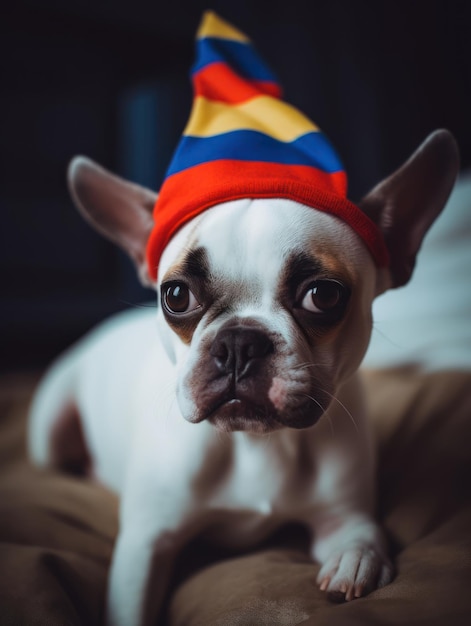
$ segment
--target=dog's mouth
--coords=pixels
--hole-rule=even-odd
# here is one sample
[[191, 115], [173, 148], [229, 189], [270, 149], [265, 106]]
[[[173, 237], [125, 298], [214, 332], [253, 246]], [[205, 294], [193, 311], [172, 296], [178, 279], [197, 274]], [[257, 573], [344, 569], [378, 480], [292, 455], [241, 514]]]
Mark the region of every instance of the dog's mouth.
[[218, 396], [206, 409], [200, 412], [197, 418], [192, 420], [196, 423], [206, 420], [222, 432], [243, 431], [263, 434], [286, 427], [298, 429], [308, 428], [316, 423], [324, 412], [321, 403], [313, 403], [310, 399], [295, 404], [283, 411], [278, 411], [269, 401], [265, 404], [256, 403], [249, 398], [232, 395]]
[[214, 406], [209, 411], [202, 419], [206, 419], [219, 430], [224, 432], [241, 431], [247, 431], [259, 433], [266, 433], [280, 428], [284, 425], [279, 422], [275, 411], [271, 410], [267, 407], [258, 405], [246, 399], [234, 397], [222, 399]]

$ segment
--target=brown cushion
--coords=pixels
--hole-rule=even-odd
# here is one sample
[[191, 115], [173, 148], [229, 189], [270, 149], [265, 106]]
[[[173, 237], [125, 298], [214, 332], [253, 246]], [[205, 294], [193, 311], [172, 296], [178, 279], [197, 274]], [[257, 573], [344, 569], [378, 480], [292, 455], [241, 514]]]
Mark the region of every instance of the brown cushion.
[[[471, 475], [471, 374], [462, 372], [426, 374], [396, 370], [366, 374], [368, 396], [379, 448], [378, 512], [389, 534], [398, 573], [393, 583], [363, 599], [342, 605], [330, 605], [314, 585], [317, 566], [309, 562], [302, 547], [295, 547], [297, 529], [251, 554], [229, 557], [211, 553], [210, 564], [187, 576], [175, 589], [169, 603], [169, 626], [312, 624], [347, 625], [389, 624], [466, 625], [471, 615], [471, 489], [469, 483]], [[102, 487], [65, 476], [34, 469], [24, 459], [24, 424], [32, 381], [11, 376], [0, 384], [0, 624], [99, 625], [102, 616], [107, 570], [117, 527], [117, 499]]]
[[251, 555], [224, 561], [209, 567], [190, 578], [175, 592], [170, 609], [171, 626], [295, 624], [317, 625], [420, 624], [428, 625], [467, 624], [471, 615], [471, 596], [468, 591], [471, 580], [471, 456], [469, 452], [469, 438], [471, 434], [471, 375], [464, 373], [445, 373], [426, 376], [409, 371], [368, 373], [366, 380], [371, 412], [380, 447], [379, 478], [379, 514], [390, 537], [398, 574], [392, 584], [371, 594], [368, 598], [343, 605], [330, 605], [313, 584], [318, 568], [310, 563], [303, 552], [270, 549]]
[[27, 463], [25, 449], [25, 422], [33, 380], [22, 377], [9, 377], [0, 383], [0, 624], [7, 626], [32, 626], [97, 625], [101, 623], [107, 572], [117, 526], [117, 499], [104, 488], [71, 477], [37, 469]]

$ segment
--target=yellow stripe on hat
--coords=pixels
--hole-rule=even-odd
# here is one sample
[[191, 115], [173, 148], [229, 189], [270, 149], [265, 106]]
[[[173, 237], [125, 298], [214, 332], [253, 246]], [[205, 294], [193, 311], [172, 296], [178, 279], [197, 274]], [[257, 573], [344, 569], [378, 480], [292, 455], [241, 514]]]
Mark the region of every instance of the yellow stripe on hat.
[[212, 101], [202, 97], [197, 97], [194, 102], [191, 116], [183, 134], [187, 136], [208, 137], [236, 130], [252, 130], [261, 132], [271, 137], [284, 142], [290, 142], [307, 133], [320, 130], [315, 124], [295, 108], [280, 100], [270, 96], [262, 95], [240, 104], [235, 105]]
[[204, 14], [196, 35], [196, 39], [201, 39], [207, 37], [221, 38], [245, 43], [250, 41], [246, 35], [221, 18], [215, 13], [211, 11], [206, 11]]

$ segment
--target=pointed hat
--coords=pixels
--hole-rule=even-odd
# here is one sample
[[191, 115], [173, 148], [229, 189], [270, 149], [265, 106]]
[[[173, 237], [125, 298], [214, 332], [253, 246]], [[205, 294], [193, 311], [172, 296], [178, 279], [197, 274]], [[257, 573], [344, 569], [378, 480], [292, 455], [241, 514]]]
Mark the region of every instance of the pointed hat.
[[281, 89], [275, 77], [259, 56], [246, 36], [212, 12], [206, 12], [196, 36], [196, 61], [192, 69], [194, 100], [190, 117], [166, 174], [154, 211], [154, 226], [147, 245], [147, 261], [151, 277], [155, 280], [162, 252], [176, 231], [195, 216], [216, 204], [242, 198], [287, 198], [333, 215], [347, 223], [361, 238], [378, 266], [388, 266], [388, 253], [381, 231], [357, 206], [346, 198], [347, 178], [336, 152], [317, 126], [294, 107], [281, 100]]

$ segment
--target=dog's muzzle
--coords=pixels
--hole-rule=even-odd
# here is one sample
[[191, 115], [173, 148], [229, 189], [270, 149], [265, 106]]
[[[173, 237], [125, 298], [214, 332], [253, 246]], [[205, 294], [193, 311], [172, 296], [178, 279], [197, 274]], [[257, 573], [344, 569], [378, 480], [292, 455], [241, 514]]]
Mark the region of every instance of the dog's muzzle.
[[263, 433], [284, 427], [305, 428], [312, 425], [320, 418], [329, 400], [316, 388], [309, 368], [304, 368], [293, 375], [283, 353], [283, 339], [265, 328], [260, 322], [250, 319], [232, 320], [221, 327], [208, 343], [204, 344], [200, 360], [189, 381], [197, 410], [189, 420], [195, 423], [207, 420], [221, 431], [233, 431], [240, 430]]
[[219, 330], [213, 340], [204, 366], [207, 380], [202, 399], [205, 406], [203, 419], [207, 419], [222, 430], [261, 430], [275, 428], [274, 411], [268, 399], [268, 390], [272, 380], [271, 363], [275, 351], [274, 344], [266, 330], [258, 324], [250, 323], [245, 324], [232, 322]]

